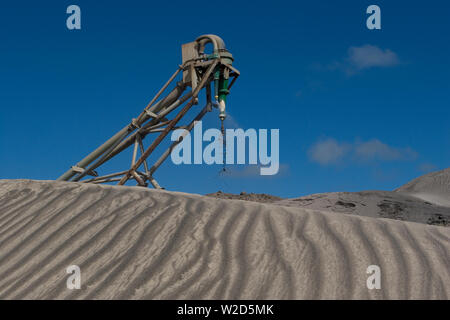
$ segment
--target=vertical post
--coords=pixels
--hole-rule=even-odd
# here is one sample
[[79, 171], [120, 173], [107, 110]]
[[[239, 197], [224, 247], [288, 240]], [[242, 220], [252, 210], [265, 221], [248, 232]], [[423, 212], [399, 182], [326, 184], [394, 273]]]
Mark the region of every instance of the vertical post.
[[[142, 140], [139, 134], [138, 137], [138, 141], [141, 153], [142, 155], [145, 151]], [[147, 161], [148, 160], [144, 159], [144, 162], [143, 162], [146, 174], [147, 174], [148, 177], [149, 175], [149, 170], [148, 166]]]
[[139, 133], [137, 136], [136, 134], [134, 148], [133, 153], [131, 167], [134, 166], [134, 165], [136, 161], [137, 154], [138, 148], [138, 143], [139, 145], [138, 141]]

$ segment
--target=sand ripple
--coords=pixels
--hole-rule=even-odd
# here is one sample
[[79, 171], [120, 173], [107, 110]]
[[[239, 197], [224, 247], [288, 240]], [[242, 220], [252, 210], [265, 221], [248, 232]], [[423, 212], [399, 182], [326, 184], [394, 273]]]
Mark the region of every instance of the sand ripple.
[[[414, 223], [317, 211], [234, 200], [224, 200], [188, 194], [135, 188], [88, 185], [76, 183], [2, 180], [0, 184], [0, 299], [270, 299], [450, 299], [450, 229]], [[66, 268], [70, 265], [77, 265], [81, 268], [82, 286], [80, 290], [69, 290], [66, 286]], [[381, 290], [368, 290], [366, 286], [368, 265], [378, 265], [381, 269]]]

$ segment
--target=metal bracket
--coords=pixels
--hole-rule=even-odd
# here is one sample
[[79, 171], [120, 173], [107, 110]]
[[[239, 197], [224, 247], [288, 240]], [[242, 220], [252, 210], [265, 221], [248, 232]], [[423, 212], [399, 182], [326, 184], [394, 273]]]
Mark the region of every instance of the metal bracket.
[[145, 112], [147, 115], [156, 119], [159, 119], [159, 115], [156, 114], [151, 111], [150, 111], [146, 109]]
[[[74, 172], [79, 173], [81, 174], [85, 172], [85, 169], [77, 166], [73, 166], [71, 167]], [[92, 170], [88, 172], [87, 171], [87, 175], [94, 176], [94, 177], [98, 177], [98, 173], [96, 171]]]

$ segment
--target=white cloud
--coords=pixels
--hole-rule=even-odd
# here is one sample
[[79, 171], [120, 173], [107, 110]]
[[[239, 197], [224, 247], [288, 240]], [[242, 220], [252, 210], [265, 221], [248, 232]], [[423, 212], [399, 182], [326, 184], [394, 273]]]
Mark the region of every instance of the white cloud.
[[383, 143], [377, 139], [373, 139], [366, 142], [362, 142], [356, 143], [354, 149], [354, 153], [356, 157], [360, 160], [381, 160], [385, 161], [404, 160], [413, 160], [417, 157], [417, 153], [409, 147], [403, 148], [395, 148]]
[[[373, 45], [366, 44], [362, 46], [353, 46], [348, 49], [347, 56], [340, 61], [335, 61], [325, 67], [326, 70], [341, 70], [349, 75], [353, 75], [363, 70], [373, 68], [383, 68], [395, 66], [400, 64], [400, 60], [395, 52], [389, 49], [382, 49]], [[314, 67], [319, 70], [325, 69], [320, 64]]]
[[357, 141], [353, 143], [341, 142], [331, 138], [319, 141], [311, 146], [308, 152], [309, 157], [312, 161], [324, 166], [328, 165], [337, 164], [343, 160], [350, 161], [364, 162], [383, 161], [410, 161], [416, 159], [418, 155], [415, 151], [408, 147], [404, 148], [398, 148], [390, 146], [377, 139], [373, 139], [365, 142]]
[[350, 47], [348, 50], [348, 59], [351, 65], [355, 67], [360, 70], [369, 68], [374, 67], [388, 67], [397, 65], [399, 62], [399, 60], [396, 53], [388, 49], [384, 50], [372, 45], [368, 44], [360, 47]]
[[359, 70], [365, 69], [373, 67], [385, 67], [394, 66], [400, 63], [397, 54], [392, 51], [388, 49], [383, 50], [376, 46], [370, 45], [365, 45], [360, 47], [350, 47], [348, 51], [348, 60], [351, 66]]
[[339, 142], [332, 138], [328, 138], [328, 139], [320, 141], [315, 144], [310, 148], [308, 152], [309, 156], [313, 161], [318, 163], [322, 165], [326, 165], [338, 162], [348, 151], [348, 147], [344, 144], [339, 143]]

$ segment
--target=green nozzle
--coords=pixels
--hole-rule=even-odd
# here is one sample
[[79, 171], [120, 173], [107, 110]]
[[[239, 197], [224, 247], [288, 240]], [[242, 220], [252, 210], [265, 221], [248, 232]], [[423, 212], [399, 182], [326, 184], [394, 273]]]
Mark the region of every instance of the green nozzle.
[[228, 86], [229, 79], [226, 79], [223, 77], [222, 76], [219, 82], [218, 97], [219, 102], [220, 101], [222, 101], [226, 102], [226, 97], [228, 94], [229, 93]]

